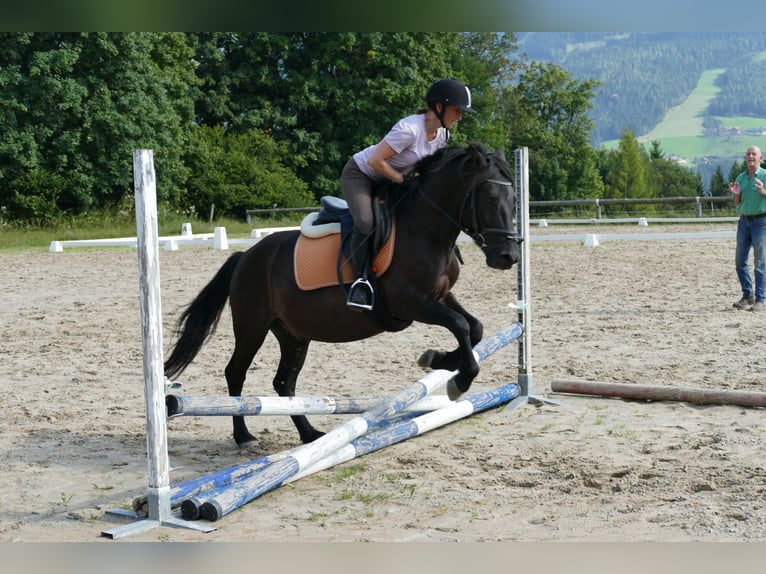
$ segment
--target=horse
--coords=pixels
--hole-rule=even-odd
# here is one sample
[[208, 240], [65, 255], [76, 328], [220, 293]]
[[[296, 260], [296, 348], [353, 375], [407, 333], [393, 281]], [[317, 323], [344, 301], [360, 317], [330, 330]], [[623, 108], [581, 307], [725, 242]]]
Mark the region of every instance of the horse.
[[[376, 301], [373, 311], [361, 312], [347, 308], [343, 283], [314, 290], [301, 290], [296, 283], [293, 254], [300, 235], [299, 230], [280, 231], [267, 235], [245, 251], [234, 252], [181, 314], [175, 327], [176, 341], [164, 365], [165, 376], [171, 378], [183, 372], [215, 330], [225, 303], [229, 301], [235, 344], [225, 372], [229, 396], [241, 396], [246, 373], [269, 332], [277, 339], [281, 353], [272, 385], [279, 396], [294, 397], [298, 377], [306, 359], [310, 342], [347, 342], [366, 339], [385, 331], [400, 331], [416, 322], [444, 327], [454, 335], [458, 347], [451, 351], [425, 350], [416, 363], [422, 368], [455, 371], [447, 383], [447, 393], [453, 401], [468, 390], [480, 369], [471, 349], [483, 338], [483, 323], [463, 308], [451, 290], [458, 278], [461, 257], [455, 241], [463, 231], [483, 250], [487, 266], [506, 271], [520, 260], [520, 240], [514, 229], [516, 204], [512, 175], [502, 150], [491, 153], [481, 142], [463, 146], [452, 144], [419, 161], [403, 183], [389, 185], [383, 195], [397, 234], [389, 269], [375, 279]], [[248, 430], [243, 416], [233, 416], [233, 437], [239, 447], [247, 447], [257, 440]], [[308, 443], [325, 434], [314, 428], [304, 415], [291, 417], [303, 443]]]

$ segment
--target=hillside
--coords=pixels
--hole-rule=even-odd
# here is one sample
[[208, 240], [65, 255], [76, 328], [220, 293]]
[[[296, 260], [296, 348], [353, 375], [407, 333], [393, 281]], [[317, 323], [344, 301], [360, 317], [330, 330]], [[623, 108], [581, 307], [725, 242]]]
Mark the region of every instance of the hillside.
[[520, 51], [530, 60], [555, 62], [579, 79], [595, 78], [602, 82], [590, 115], [594, 123], [592, 142], [594, 146], [612, 146], [627, 127], [642, 141], [659, 140], [665, 152], [684, 158], [699, 169], [705, 181], [718, 163], [726, 170], [734, 159], [740, 160], [747, 144], [766, 145], [766, 74], [766, 33], [577, 33], [536, 32], [518, 34]]

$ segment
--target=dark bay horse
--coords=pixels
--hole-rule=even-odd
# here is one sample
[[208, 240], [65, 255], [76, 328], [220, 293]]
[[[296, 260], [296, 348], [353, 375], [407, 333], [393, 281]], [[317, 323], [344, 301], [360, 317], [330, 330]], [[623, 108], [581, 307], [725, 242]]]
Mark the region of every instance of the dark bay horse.
[[[176, 330], [177, 340], [164, 366], [167, 378], [179, 374], [191, 363], [215, 328], [228, 298], [230, 304], [236, 348], [224, 370], [230, 396], [240, 396], [248, 368], [270, 331], [278, 341], [281, 355], [272, 386], [280, 396], [295, 396], [296, 383], [311, 341], [346, 342], [368, 338], [385, 331], [398, 331], [416, 322], [443, 326], [455, 336], [459, 347], [450, 352], [426, 350], [417, 361], [422, 368], [457, 370], [446, 386], [453, 401], [468, 389], [480, 370], [471, 349], [483, 338], [482, 323], [464, 309], [451, 291], [459, 275], [459, 255], [454, 247], [461, 230], [472, 237], [484, 252], [488, 267], [507, 270], [520, 260], [520, 246], [514, 228], [516, 198], [512, 183], [512, 176], [502, 149], [490, 154], [480, 143], [467, 146], [449, 146], [422, 160], [403, 183], [390, 186], [386, 200], [396, 227], [396, 242], [390, 268], [376, 280], [376, 309], [362, 313], [347, 308], [344, 289], [340, 285], [304, 292], [295, 283], [293, 254], [300, 231], [286, 231], [269, 234], [246, 251], [234, 252], [180, 316]], [[311, 442], [324, 434], [313, 427], [305, 416], [292, 417], [303, 443]], [[233, 436], [241, 447], [255, 441], [242, 416], [233, 416]]]

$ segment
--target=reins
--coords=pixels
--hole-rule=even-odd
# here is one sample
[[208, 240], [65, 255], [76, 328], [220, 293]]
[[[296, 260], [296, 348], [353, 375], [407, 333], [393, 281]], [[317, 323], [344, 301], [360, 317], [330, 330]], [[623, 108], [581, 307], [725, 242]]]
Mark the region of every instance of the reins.
[[421, 186], [418, 186], [418, 190], [422, 198], [431, 206], [443, 215], [464, 233], [473, 239], [476, 245], [483, 249], [488, 248], [485, 236], [495, 234], [505, 236], [506, 241], [511, 240], [521, 243], [522, 239], [518, 238], [516, 234], [509, 230], [497, 228], [481, 228], [477, 215], [476, 204], [476, 189], [485, 183], [490, 183], [505, 186], [513, 186], [512, 182], [492, 178], [488, 178], [476, 186], [470, 189], [464, 200], [459, 217], [461, 220], [466, 204], [470, 201], [471, 205], [472, 223], [474, 229], [462, 224], [457, 220], [443, 208], [426, 195]]

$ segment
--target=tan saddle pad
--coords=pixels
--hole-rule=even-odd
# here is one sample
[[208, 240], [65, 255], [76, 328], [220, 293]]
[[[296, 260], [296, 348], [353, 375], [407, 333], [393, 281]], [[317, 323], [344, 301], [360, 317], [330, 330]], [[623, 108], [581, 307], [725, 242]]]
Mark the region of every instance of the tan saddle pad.
[[[334, 233], [323, 237], [311, 238], [301, 234], [296, 244], [294, 256], [295, 281], [300, 289], [306, 291], [331, 286], [338, 284], [338, 274], [337, 270], [338, 254], [340, 247], [340, 233]], [[374, 258], [370, 269], [378, 276], [383, 275], [390, 265], [393, 256], [395, 235], [395, 225], [392, 225], [391, 233], [389, 238]], [[341, 255], [342, 277], [345, 284], [351, 283], [355, 279], [352, 266], [345, 257]]]

